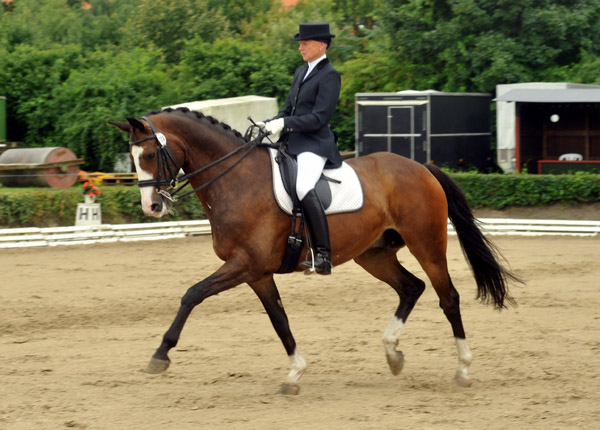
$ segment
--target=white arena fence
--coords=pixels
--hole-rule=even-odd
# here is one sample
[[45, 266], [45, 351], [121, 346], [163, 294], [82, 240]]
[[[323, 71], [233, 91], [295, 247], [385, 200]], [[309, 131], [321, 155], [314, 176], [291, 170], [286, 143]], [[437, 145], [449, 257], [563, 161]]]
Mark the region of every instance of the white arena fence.
[[[0, 248], [15, 248], [45, 246], [72, 245], [166, 239], [181, 238], [190, 236], [211, 234], [211, 229], [208, 220], [163, 222], [132, 224], [105, 224], [90, 226], [76, 226], [45, 228], [38, 228], [34, 227], [24, 228], [0, 229]], [[485, 234], [494, 235], [526, 235], [537, 236], [541, 235], [596, 236], [600, 231], [600, 221], [579, 221], [493, 218], [482, 218], [478, 220]], [[456, 234], [450, 222], [448, 228], [449, 234]]]
[[12, 248], [42, 246], [73, 245], [102, 243], [181, 238], [193, 235], [203, 235], [212, 233], [208, 220], [193, 221], [162, 222], [131, 224], [105, 224], [86, 226], [75, 226], [44, 228], [29, 227], [25, 228], [0, 229], [0, 248]]
[[[597, 236], [600, 232], [600, 221], [574, 220], [556, 220], [522, 219], [485, 218], [478, 219], [483, 232], [489, 235], [510, 235], [531, 236], [552, 235], [575, 236]], [[448, 228], [449, 234], [456, 234], [453, 227], [449, 222]]]

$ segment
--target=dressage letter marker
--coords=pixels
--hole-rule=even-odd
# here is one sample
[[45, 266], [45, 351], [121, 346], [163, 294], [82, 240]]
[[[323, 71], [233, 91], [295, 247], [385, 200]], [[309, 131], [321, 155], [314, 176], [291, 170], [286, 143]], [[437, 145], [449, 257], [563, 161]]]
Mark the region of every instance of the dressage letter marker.
[[78, 203], [76, 215], [75, 226], [95, 225], [99, 225], [102, 223], [101, 218], [101, 208], [99, 203]]

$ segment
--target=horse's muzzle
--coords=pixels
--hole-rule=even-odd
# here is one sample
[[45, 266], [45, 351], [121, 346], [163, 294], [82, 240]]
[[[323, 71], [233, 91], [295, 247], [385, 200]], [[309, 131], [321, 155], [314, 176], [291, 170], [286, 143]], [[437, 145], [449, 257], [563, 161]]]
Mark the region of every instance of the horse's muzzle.
[[142, 191], [142, 208], [145, 215], [157, 218], [163, 217], [165, 215], [171, 212], [172, 202], [171, 200], [167, 199], [163, 196], [156, 193], [155, 190], [152, 190], [152, 194], [146, 198], [145, 197]]

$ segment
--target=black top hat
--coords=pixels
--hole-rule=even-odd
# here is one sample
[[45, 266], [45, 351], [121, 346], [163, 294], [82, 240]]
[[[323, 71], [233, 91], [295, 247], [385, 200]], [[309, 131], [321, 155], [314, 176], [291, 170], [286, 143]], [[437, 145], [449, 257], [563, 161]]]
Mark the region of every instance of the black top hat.
[[314, 23], [301, 23], [299, 26], [299, 33], [294, 36], [293, 39], [298, 41], [305, 40], [324, 40], [329, 41], [336, 36], [331, 34], [330, 35], [330, 30], [329, 23], [325, 22], [318, 22]]

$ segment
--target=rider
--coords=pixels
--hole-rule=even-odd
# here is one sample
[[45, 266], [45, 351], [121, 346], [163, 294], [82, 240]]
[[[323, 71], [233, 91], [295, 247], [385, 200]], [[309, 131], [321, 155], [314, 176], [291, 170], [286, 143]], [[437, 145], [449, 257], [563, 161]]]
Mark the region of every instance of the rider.
[[[329, 122], [335, 110], [339, 97], [341, 85], [340, 73], [329, 62], [325, 53], [335, 35], [330, 34], [329, 24], [325, 22], [299, 24], [299, 33], [292, 38], [299, 42], [299, 48], [303, 59], [308, 64], [298, 68], [294, 75], [291, 88], [284, 107], [274, 118], [265, 121], [264, 126], [270, 134], [282, 133], [278, 141], [286, 144], [288, 153], [296, 156], [298, 168], [296, 190], [314, 242], [314, 270], [318, 273], [327, 275], [331, 273], [331, 250], [328, 225], [324, 209], [314, 189], [324, 167], [339, 167], [343, 161], [337, 146], [337, 140], [329, 126]], [[301, 263], [302, 268], [313, 269], [313, 264], [310, 259]]]

